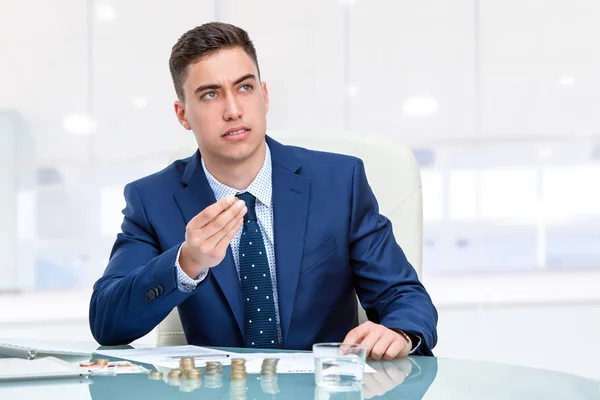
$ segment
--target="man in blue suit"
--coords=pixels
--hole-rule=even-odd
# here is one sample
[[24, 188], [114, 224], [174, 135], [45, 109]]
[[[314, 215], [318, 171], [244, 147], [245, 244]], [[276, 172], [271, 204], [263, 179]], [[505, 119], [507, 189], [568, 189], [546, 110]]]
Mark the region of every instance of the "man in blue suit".
[[[177, 161], [161, 171], [126, 185], [124, 220], [103, 276], [96, 282], [90, 305], [90, 326], [95, 339], [103, 345], [126, 344], [150, 332], [177, 306], [188, 343], [198, 345], [267, 348], [308, 349], [316, 342], [363, 343], [372, 359], [391, 359], [412, 354], [431, 355], [436, 342], [437, 311], [394, 237], [389, 220], [379, 214], [377, 202], [367, 182], [362, 162], [357, 158], [282, 145], [266, 135], [266, 115], [269, 104], [267, 86], [261, 80], [255, 49], [245, 30], [225, 23], [208, 23], [185, 33], [173, 47], [169, 66], [177, 95], [175, 110], [182, 127], [193, 132], [200, 150], [188, 159]], [[371, 320], [358, 326], [356, 293]]]

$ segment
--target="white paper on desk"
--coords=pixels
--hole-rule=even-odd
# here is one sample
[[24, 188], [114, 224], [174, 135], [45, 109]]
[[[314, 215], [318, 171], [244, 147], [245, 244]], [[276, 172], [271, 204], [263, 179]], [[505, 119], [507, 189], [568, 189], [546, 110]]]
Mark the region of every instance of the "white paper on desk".
[[194, 357], [196, 367], [205, 366], [206, 361], [220, 361], [224, 365], [230, 365], [230, 353], [198, 346], [187, 345], [185, 346], [177, 346], [135, 349], [109, 350], [99, 350], [95, 353], [102, 355], [130, 360], [142, 363], [164, 366], [170, 368], [179, 368], [179, 360], [184, 357]]
[[9, 380], [61, 378], [69, 378], [82, 377], [90, 375], [89, 371], [83, 369], [78, 366], [54, 357], [45, 357], [32, 360], [10, 358], [0, 359], [0, 381]]
[[[97, 354], [120, 358], [172, 369], [179, 368], [179, 359], [183, 357], [194, 357], [196, 367], [204, 367], [207, 361], [219, 361], [224, 365], [230, 365], [232, 358], [242, 358], [246, 360], [246, 372], [251, 375], [260, 373], [262, 363], [265, 358], [279, 358], [277, 373], [314, 373], [314, 360], [312, 352], [285, 353], [242, 353], [221, 351], [197, 346], [188, 345], [186, 346], [178, 346], [151, 348], [115, 350], [99, 350]], [[365, 363], [365, 373], [372, 373], [377, 372]]]

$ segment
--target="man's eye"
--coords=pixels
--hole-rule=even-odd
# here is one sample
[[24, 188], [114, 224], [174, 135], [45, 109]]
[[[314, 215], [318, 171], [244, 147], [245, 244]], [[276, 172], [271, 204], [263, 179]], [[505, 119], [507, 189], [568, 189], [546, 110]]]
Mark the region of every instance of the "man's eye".
[[211, 99], [216, 97], [216, 92], [212, 91], [210, 92], [208, 92], [203, 95], [202, 95], [201, 99], [206, 99], [204, 98]]
[[252, 85], [248, 84], [247, 84], [240, 86], [240, 90], [244, 91], [248, 91], [252, 90]]

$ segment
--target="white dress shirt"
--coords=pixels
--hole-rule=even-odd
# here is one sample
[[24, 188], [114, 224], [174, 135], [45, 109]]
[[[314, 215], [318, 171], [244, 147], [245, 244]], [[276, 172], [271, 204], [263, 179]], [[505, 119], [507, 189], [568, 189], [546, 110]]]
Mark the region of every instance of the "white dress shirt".
[[[247, 192], [256, 197], [255, 211], [257, 216], [257, 221], [264, 240], [273, 288], [273, 295], [279, 340], [282, 339], [280, 323], [274, 245], [273, 220], [272, 197], [272, 169], [270, 149], [266, 144], [265, 160], [258, 174], [246, 190], [239, 191], [220, 183], [207, 169], [203, 158], [201, 162], [205, 174], [217, 202], [225, 197]], [[179, 257], [180, 249], [176, 261], [177, 278], [179, 291], [192, 292], [203, 279], [208, 275], [209, 269], [205, 269], [195, 280], [190, 278], [181, 268], [179, 264]], [[239, 279], [239, 246], [243, 226], [231, 240], [230, 245]]]

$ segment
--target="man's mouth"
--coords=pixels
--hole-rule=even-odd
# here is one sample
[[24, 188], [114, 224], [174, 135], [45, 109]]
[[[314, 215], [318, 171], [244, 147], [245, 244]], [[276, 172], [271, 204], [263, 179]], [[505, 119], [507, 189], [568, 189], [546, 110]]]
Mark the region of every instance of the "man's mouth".
[[241, 129], [231, 132], [225, 134], [224, 136], [234, 136], [242, 134], [249, 130], [246, 129]]

